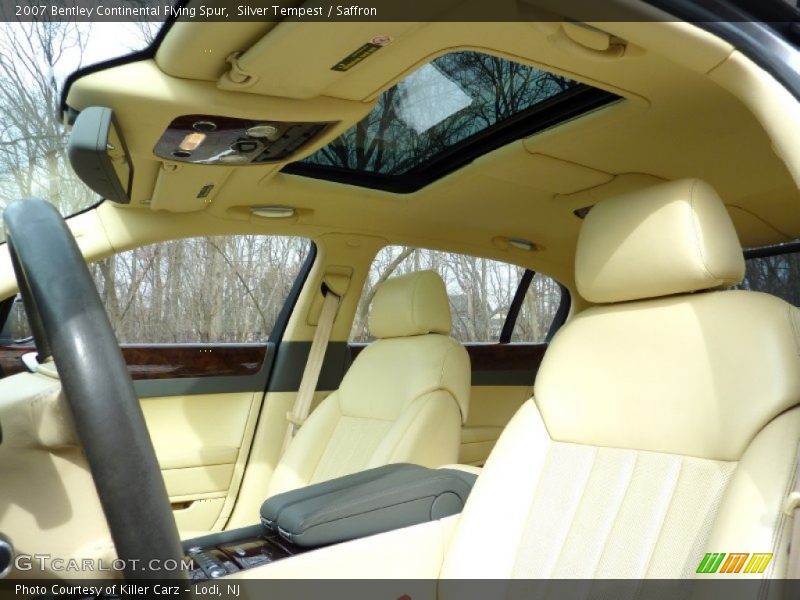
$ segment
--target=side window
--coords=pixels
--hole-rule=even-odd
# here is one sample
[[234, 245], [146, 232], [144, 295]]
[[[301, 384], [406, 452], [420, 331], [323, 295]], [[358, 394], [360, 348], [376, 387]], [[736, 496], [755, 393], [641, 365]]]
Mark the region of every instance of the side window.
[[[430, 269], [439, 273], [447, 287], [453, 318], [452, 337], [464, 343], [499, 342], [505, 329], [513, 332], [510, 341], [535, 343], [544, 341], [557, 313], [561, 300], [561, 287], [554, 280], [537, 273], [532, 279], [524, 277], [525, 269], [514, 265], [483, 258], [410, 247], [388, 246], [380, 251], [373, 262], [359, 303], [350, 338], [354, 343], [371, 341], [367, 326], [370, 304], [379, 285], [388, 278], [415, 271]], [[508, 322], [509, 313], [522, 281], [528, 283], [515, 322]]]
[[[800, 250], [795, 242], [785, 248], [793, 251], [765, 256], [760, 256], [762, 249], [751, 250], [746, 252], [746, 271], [745, 278], [741, 284], [735, 287], [739, 289], [745, 289], [764, 292], [777, 296], [796, 306], [800, 306]], [[765, 248], [764, 252], [775, 251], [775, 248]]]
[[155, 244], [123, 252], [90, 265], [90, 269], [120, 343], [240, 343], [266, 341], [310, 248], [310, 241], [300, 238], [253, 235], [236, 236], [191, 238]]

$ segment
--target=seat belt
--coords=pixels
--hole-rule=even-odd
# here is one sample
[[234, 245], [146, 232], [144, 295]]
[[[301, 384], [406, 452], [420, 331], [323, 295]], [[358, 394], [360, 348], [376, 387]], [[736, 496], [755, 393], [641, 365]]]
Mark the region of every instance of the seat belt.
[[324, 298], [316, 329], [297, 395], [292, 410], [286, 413], [288, 423], [281, 452], [282, 456], [296, 433], [308, 416], [316, 389], [341, 297], [324, 285]]
[[[793, 488], [790, 492], [784, 504], [784, 513], [792, 519], [792, 529], [787, 561], [787, 579], [800, 579], [800, 449], [798, 449], [798, 454], [796, 458]], [[788, 586], [792, 589], [796, 588]]]

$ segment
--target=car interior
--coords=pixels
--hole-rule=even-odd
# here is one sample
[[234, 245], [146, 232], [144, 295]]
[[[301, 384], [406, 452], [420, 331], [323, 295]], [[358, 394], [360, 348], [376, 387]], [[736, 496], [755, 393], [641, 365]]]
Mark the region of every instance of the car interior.
[[[523, 0], [525, 21], [459, 21], [451, 2], [432, 21], [246, 22], [171, 20], [146, 51], [79, 70], [67, 78], [58, 116], [70, 130], [69, 157], [76, 176], [105, 200], [65, 219], [45, 200], [18, 199], [3, 210], [5, 241], [0, 247], [0, 415], [0, 535], [12, 555], [44, 553], [67, 558], [188, 559], [192, 567], [167, 574], [197, 581], [264, 579], [666, 579], [735, 577], [759, 580], [792, 577], [800, 422], [800, 311], [792, 297], [755, 284], [757, 272], [797, 253], [800, 228], [800, 105], [785, 81], [712, 28], [666, 16], [650, 3], [630, 3], [629, 19], [588, 23], [553, 3]], [[184, 306], [181, 281], [199, 280], [198, 311], [185, 317], [189, 328], [208, 318], [210, 338], [168, 339], [139, 286], [126, 306], [112, 305], [102, 265], [124, 265], [132, 282], [150, 281], [137, 268], [180, 253], [175, 272], [164, 270], [164, 313]], [[284, 239], [276, 264], [213, 261], [197, 240], [220, 244]], [[234, 319], [230, 307], [258, 295], [275, 297], [270, 325], [258, 330]], [[55, 573], [37, 562], [28, 571], [9, 564], [9, 578], [86, 577], [86, 571]], [[473, 287], [477, 281], [503, 289], [502, 307], [485, 309]], [[245, 287], [242, 297], [214, 296], [215, 282], [228, 278]], [[97, 577], [163, 577], [164, 572], [125, 570]], [[31, 338], [4, 334], [19, 312]], [[494, 77], [502, 92], [480, 95], [481, 77]], [[413, 598], [448, 596], [434, 585]], [[800, 284], [779, 274], [774, 279], [794, 291]]]

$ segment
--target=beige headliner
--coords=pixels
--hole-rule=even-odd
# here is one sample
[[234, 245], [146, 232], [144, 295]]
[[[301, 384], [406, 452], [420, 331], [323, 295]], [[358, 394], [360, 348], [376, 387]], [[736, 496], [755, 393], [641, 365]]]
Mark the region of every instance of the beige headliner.
[[[498, 258], [546, 272], [571, 287], [575, 241], [580, 223], [572, 211], [615, 193], [668, 178], [701, 177], [717, 188], [728, 206], [745, 247], [784, 241], [800, 235], [799, 158], [791, 143], [800, 137], [799, 105], [780, 85], [726, 43], [691, 25], [666, 22], [592, 24], [626, 42], [623, 56], [601, 56], [572, 41], [558, 23], [286, 23], [282, 24], [180, 23], [173, 28], [154, 59], [86, 75], [72, 86], [67, 102], [77, 110], [96, 103], [113, 107], [129, 144], [137, 171], [131, 207], [104, 204], [96, 214], [84, 215], [72, 228], [82, 230], [84, 250], [88, 259], [155, 240], [218, 232], [255, 231], [295, 234], [315, 238], [332, 233], [381, 238], [364, 244], [372, 252], [383, 243], [412, 244]], [[276, 120], [336, 120], [341, 124], [306, 155], [364, 117], [381, 91], [437, 55], [466, 47], [532, 64], [620, 94], [627, 100], [500, 149], [413, 194], [401, 195], [277, 173], [282, 165], [250, 167], [164, 166], [151, 151], [167, 124], [179, 114], [202, 113]], [[390, 33], [396, 41], [345, 74], [331, 71], [330, 66], [377, 33]], [[255, 204], [287, 204], [299, 208], [299, 216], [287, 223], [251, 218], [247, 206]], [[233, 50], [247, 50], [238, 61], [254, 82], [241, 88], [228, 77], [225, 56]], [[516, 250], [496, 239], [510, 236], [528, 238], [541, 248], [533, 253]], [[218, 184], [208, 206], [195, 198], [201, 185], [211, 182]]]

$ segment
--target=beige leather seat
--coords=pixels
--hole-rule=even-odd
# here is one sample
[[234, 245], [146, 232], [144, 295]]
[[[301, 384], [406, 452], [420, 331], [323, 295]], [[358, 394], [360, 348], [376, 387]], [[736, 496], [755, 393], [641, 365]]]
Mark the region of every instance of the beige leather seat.
[[[469, 499], [445, 557], [442, 575], [449, 578], [555, 577], [562, 578], [711, 577], [695, 573], [706, 553], [774, 553], [763, 573], [734, 575], [738, 577], [783, 577], [791, 520], [781, 510], [792, 481], [800, 434], [800, 312], [779, 298], [751, 291], [706, 291], [740, 282], [744, 272], [742, 252], [729, 216], [713, 188], [699, 180], [680, 180], [602, 202], [591, 210], [581, 230], [576, 257], [576, 281], [579, 294], [597, 305], [576, 315], [556, 336], [541, 365], [533, 399], [527, 402], [504, 431]], [[475, 552], [489, 542], [492, 552]]]
[[432, 271], [422, 271], [390, 279], [382, 284], [375, 295], [368, 323], [371, 334], [378, 339], [360, 353], [344, 377], [339, 390], [331, 394], [315, 409], [289, 446], [277, 467], [268, 489], [268, 497], [277, 493], [389, 463], [407, 462], [436, 467], [457, 461], [462, 423], [466, 419], [471, 381], [470, 360], [465, 348], [450, 337], [451, 317], [446, 289], [440, 277]]

